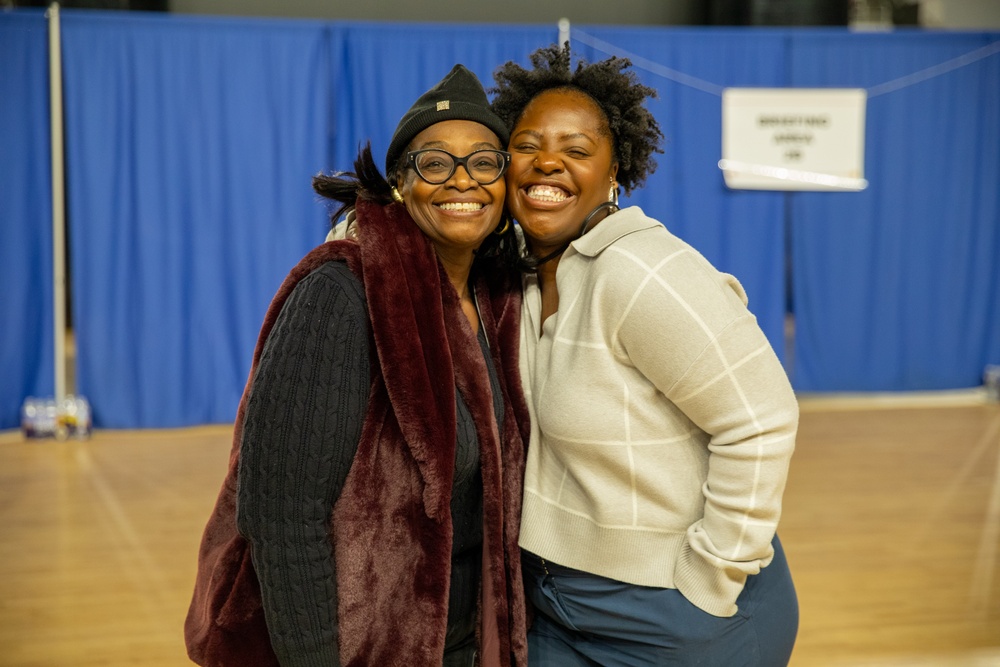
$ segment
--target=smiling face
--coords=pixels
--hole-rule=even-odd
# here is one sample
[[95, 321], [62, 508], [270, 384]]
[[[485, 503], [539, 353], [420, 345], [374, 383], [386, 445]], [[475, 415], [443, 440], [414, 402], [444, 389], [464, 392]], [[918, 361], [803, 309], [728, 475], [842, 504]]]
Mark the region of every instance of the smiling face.
[[[498, 225], [503, 211], [505, 184], [502, 178], [488, 185], [482, 185], [471, 177], [465, 167], [459, 165], [450, 178], [443, 183], [434, 185], [424, 182], [412, 167], [401, 170], [397, 177], [397, 187], [412, 218], [434, 245], [439, 257], [471, 261], [472, 253]], [[503, 149], [497, 136], [481, 123], [463, 120], [448, 120], [431, 125], [414, 137], [406, 151], [438, 148], [459, 157], [484, 149]]]
[[509, 148], [512, 155], [511, 164], [506, 176], [508, 207], [525, 232], [533, 255], [543, 256], [577, 237], [584, 219], [600, 203], [607, 201], [618, 166], [614, 156], [611, 134], [602, 111], [589, 96], [573, 89], [554, 89], [539, 94], [526, 107], [512, 133]]

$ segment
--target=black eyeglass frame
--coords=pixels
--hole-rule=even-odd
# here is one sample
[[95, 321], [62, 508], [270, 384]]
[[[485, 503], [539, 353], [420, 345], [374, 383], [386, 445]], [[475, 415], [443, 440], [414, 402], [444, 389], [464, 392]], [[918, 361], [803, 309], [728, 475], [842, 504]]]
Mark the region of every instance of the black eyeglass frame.
[[[412, 168], [422, 180], [431, 185], [442, 185], [452, 178], [459, 166], [464, 167], [469, 177], [481, 185], [489, 185], [497, 181], [504, 176], [510, 165], [511, 159], [511, 153], [497, 149], [483, 149], [475, 151], [463, 157], [456, 156], [447, 151], [436, 148], [426, 148], [406, 153], [407, 166]], [[453, 163], [451, 171], [441, 181], [432, 181], [422, 174], [416, 163], [417, 156], [430, 152], [442, 153], [450, 157]], [[503, 163], [497, 176], [491, 180], [484, 182], [475, 177], [468, 165], [469, 158], [481, 153], [492, 153], [500, 155], [503, 159]]]

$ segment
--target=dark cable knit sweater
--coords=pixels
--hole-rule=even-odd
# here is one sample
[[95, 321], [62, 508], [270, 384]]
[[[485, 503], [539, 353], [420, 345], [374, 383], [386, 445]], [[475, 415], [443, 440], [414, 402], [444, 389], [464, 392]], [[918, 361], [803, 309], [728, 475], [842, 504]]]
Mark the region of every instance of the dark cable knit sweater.
[[[249, 396], [240, 451], [237, 519], [239, 530], [251, 542], [271, 644], [283, 666], [338, 665], [336, 577], [330, 530], [331, 507], [338, 497], [353, 460], [366, 410], [371, 377], [368, 323], [363, 286], [343, 262], [327, 262], [302, 280], [289, 296], [264, 347]], [[456, 392], [457, 440], [451, 507], [453, 535], [452, 562], [445, 650], [469, 641], [475, 635], [482, 548], [482, 485], [479, 462], [479, 446], [474, 423], [460, 392]], [[479, 336], [490, 377], [497, 422], [502, 423], [503, 397], [482, 330]]]

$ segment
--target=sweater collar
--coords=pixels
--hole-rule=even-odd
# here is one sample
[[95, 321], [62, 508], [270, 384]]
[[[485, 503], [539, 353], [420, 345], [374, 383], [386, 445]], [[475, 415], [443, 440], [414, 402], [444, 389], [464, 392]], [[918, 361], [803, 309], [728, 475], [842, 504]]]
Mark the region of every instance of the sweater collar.
[[571, 247], [581, 254], [590, 257], [595, 257], [608, 247], [621, 238], [632, 233], [655, 227], [662, 226], [660, 222], [646, 216], [638, 206], [632, 206], [621, 210], [607, 217], [584, 235], [571, 243]]

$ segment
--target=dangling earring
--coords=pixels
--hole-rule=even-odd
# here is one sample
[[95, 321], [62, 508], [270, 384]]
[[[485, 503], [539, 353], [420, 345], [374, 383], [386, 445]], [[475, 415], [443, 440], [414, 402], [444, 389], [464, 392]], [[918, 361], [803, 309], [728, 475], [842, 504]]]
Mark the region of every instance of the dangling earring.
[[510, 226], [510, 217], [508, 216], [504, 218], [504, 225], [502, 229], [496, 230], [493, 233], [500, 236], [507, 232]]
[[393, 200], [401, 204], [404, 204], [404, 199], [395, 186], [391, 186], [391, 195]]
[[618, 200], [618, 191], [612, 178], [611, 180], [611, 185], [609, 191], [609, 195], [608, 200], [617, 208], [619, 203]]

